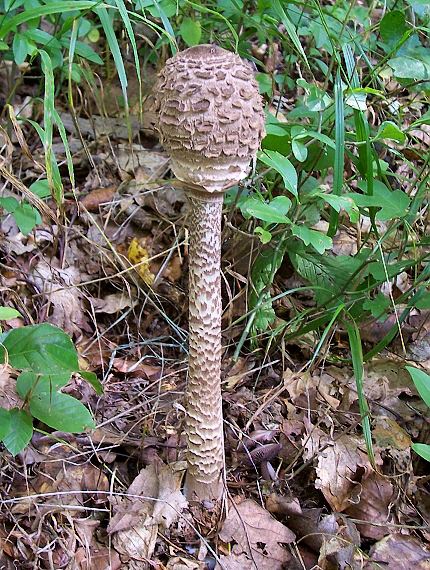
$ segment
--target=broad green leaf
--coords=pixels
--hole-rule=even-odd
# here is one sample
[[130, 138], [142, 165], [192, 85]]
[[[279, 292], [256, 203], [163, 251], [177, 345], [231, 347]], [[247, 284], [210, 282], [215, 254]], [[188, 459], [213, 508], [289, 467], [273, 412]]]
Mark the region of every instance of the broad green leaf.
[[[94, 51], [92, 47], [85, 43], [80, 41], [76, 41], [75, 48], [75, 53], [81, 57], [91, 62], [101, 65], [104, 63], [101, 57]], [[68, 41], [67, 44], [68, 46]]]
[[416, 14], [421, 18], [426, 19], [430, 18], [430, 1], [428, 0], [407, 0], [408, 3]]
[[345, 101], [344, 99], [345, 104], [352, 108], [356, 110], [363, 111], [367, 111], [367, 94], [360, 90], [349, 90], [345, 92]]
[[161, 19], [160, 10], [163, 12], [166, 17], [171, 17], [176, 15], [177, 9], [177, 5], [175, 0], [159, 0], [158, 2], [154, 2], [154, 0], [138, 0], [136, 4], [136, 9], [143, 9], [147, 10], [152, 16]]
[[270, 242], [272, 238], [272, 236], [271, 232], [265, 229], [260, 226], [258, 226], [254, 229], [254, 233], [258, 235], [261, 243], [266, 244]]
[[87, 428], [94, 428], [95, 426], [92, 416], [88, 409], [80, 402], [71, 396], [57, 392], [41, 392], [34, 393], [30, 399], [30, 411], [32, 415], [50, 427], [57, 430], [73, 433], [83, 431]]
[[426, 65], [425, 62], [413, 57], [407, 56], [399, 56], [389, 60], [388, 64], [393, 70], [394, 75], [398, 78], [413, 79], [418, 81], [423, 80], [428, 80], [430, 72], [430, 65]]
[[79, 370], [79, 374], [93, 387], [97, 395], [99, 395], [103, 394], [103, 386], [98, 378], [96, 374], [90, 371], [83, 370]]
[[[392, 191], [388, 189], [386, 185], [377, 180], [373, 180], [373, 195], [353, 193], [347, 194], [348, 197], [352, 198], [358, 207], [369, 207], [380, 208], [376, 215], [376, 219], [383, 221], [404, 217], [407, 213], [410, 202], [409, 198], [403, 191], [399, 190]], [[363, 181], [358, 184], [358, 187], [367, 193], [367, 184]]]
[[37, 44], [40, 44], [46, 48], [53, 49], [61, 49], [61, 43], [53, 36], [45, 31], [35, 28], [34, 29], [30, 29], [23, 32], [23, 35], [31, 40]]
[[379, 29], [382, 39], [389, 44], [395, 44], [402, 38], [403, 34], [407, 31], [408, 27], [406, 24], [405, 13], [398, 10], [394, 10], [392, 11], [388, 11], [381, 20], [379, 24]]
[[296, 197], [298, 196], [297, 182], [298, 183], [297, 173], [291, 162], [283, 155], [276, 151], [267, 150], [258, 154], [258, 157], [260, 161], [277, 171], [282, 177], [284, 182], [285, 188], [289, 191]]
[[352, 198], [346, 196], [331, 194], [326, 194], [321, 192], [317, 194], [332, 207], [335, 211], [339, 213], [342, 208], [349, 214], [357, 211], [357, 207]]
[[41, 374], [37, 374], [31, 371], [25, 371], [20, 374], [17, 379], [16, 388], [17, 392], [23, 400], [37, 393], [50, 393], [58, 390], [66, 385], [70, 381], [71, 373], [69, 372], [60, 372], [57, 374], [45, 375]]
[[311, 245], [321, 254], [332, 247], [332, 239], [326, 235], [318, 231], [310, 229], [303, 225], [292, 225], [292, 234], [299, 238], [306, 245]]
[[257, 198], [251, 197], [243, 202], [240, 207], [245, 218], [255, 217], [269, 223], [291, 223], [285, 214], [291, 208], [291, 200], [284, 196], [278, 196], [269, 203], [264, 202]]
[[8, 307], [0, 306], [0, 320], [2, 320], [6, 321], [15, 318], [20, 317], [21, 315], [16, 309]]
[[19, 207], [20, 203], [16, 198], [12, 197], [1, 197], [0, 200], [0, 207], [1, 207], [7, 211], [7, 212], [12, 213]]
[[185, 43], [190, 47], [199, 44], [201, 39], [201, 26], [200, 22], [193, 19], [189, 17], [185, 17], [182, 22], [179, 29], [181, 35]]
[[10, 411], [3, 408], [0, 408], [0, 440], [2, 440], [6, 437], [10, 430], [11, 422], [11, 416]]
[[422, 370], [409, 366], [404, 367], [409, 373], [419, 394], [428, 407], [430, 408], [430, 376]]
[[23, 370], [31, 370], [37, 373], [45, 374], [79, 370], [77, 352], [69, 336], [60, 329], [52, 325], [45, 323], [38, 325], [33, 325], [11, 330], [7, 332], [0, 350], [0, 358], [2, 362], [6, 361], [6, 352], [11, 366]]
[[13, 215], [18, 227], [23, 235], [27, 235], [39, 224], [41, 224], [42, 220], [38, 210], [31, 205], [27, 203], [23, 202], [14, 210]]
[[3, 437], [3, 443], [10, 453], [15, 456], [27, 446], [31, 439], [33, 431], [32, 417], [25, 411], [15, 408], [10, 410], [9, 409], [10, 421], [10, 427], [9, 431], [5, 437]]
[[310, 130], [301, 133], [293, 137], [297, 140], [307, 138], [319, 140], [321, 142], [334, 149], [336, 148], [335, 142], [326, 135], [317, 131]]
[[49, 183], [47, 179], [41, 179], [29, 185], [29, 190], [31, 190], [34, 194], [38, 195], [42, 199], [50, 196], [51, 194]]
[[430, 292], [425, 292], [419, 299], [415, 304], [416, 308], [418, 309], [425, 310], [430, 309]]
[[[271, 96], [272, 95], [273, 87], [272, 79], [270, 75], [266, 73], [258, 72], [260, 73], [256, 73], [255, 77], [257, 80], [260, 94], [267, 94]], [[285, 130], [283, 134], [285, 135]], [[268, 134], [270, 134], [269, 131]]]
[[430, 445], [426, 444], [418, 443], [413, 443], [411, 446], [414, 452], [415, 452], [423, 458], [428, 461], [430, 461]]
[[11, 9], [15, 10], [17, 9], [24, 4], [24, 0], [4, 0], [4, 11], [8, 13]]
[[13, 40], [12, 45], [14, 60], [17, 65], [21, 65], [25, 60], [27, 56], [28, 52], [28, 44], [27, 40], [23, 35], [19, 33], [15, 33]]
[[406, 136], [402, 130], [394, 123], [390, 121], [384, 121], [380, 126], [376, 135], [375, 140], [385, 139], [394, 140], [400, 143], [404, 143], [406, 139]]
[[307, 147], [296, 138], [292, 139], [292, 151], [294, 155], [295, 158], [300, 162], [305, 162], [307, 158], [308, 154], [308, 152]]
[[305, 90], [306, 94], [304, 102], [305, 105], [309, 111], [316, 112], [324, 111], [330, 105], [332, 100], [328, 94], [324, 91], [315, 85], [308, 83], [305, 79], [299, 78], [296, 82], [298, 86], [302, 87]]
[[363, 308], [371, 313], [373, 317], [378, 318], [382, 317], [380, 315], [386, 314], [390, 306], [390, 299], [382, 294], [383, 293], [379, 293], [374, 299], [370, 299], [366, 300], [363, 304]]

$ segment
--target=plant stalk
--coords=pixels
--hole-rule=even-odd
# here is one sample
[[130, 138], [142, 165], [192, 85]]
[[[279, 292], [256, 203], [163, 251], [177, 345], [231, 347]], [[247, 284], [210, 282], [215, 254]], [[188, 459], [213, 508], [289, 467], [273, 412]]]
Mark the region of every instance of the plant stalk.
[[221, 219], [223, 199], [223, 194], [204, 194], [190, 189], [188, 193], [191, 207], [189, 231], [189, 370], [186, 399], [186, 430], [188, 454], [187, 458], [188, 466], [185, 489], [188, 500], [195, 501], [211, 500], [216, 502], [220, 500], [223, 494], [224, 451], [221, 384], [221, 315], [222, 311], [220, 266], [221, 250]]

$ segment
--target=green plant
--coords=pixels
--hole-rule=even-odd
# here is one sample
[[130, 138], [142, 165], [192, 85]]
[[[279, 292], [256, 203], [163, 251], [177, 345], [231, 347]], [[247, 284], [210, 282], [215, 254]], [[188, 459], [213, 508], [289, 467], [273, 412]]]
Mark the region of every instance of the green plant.
[[[420, 396], [430, 410], [430, 375], [421, 370], [407, 365], [406, 369], [410, 375]], [[430, 461], [430, 445], [422, 443], [413, 443], [411, 447], [417, 454], [428, 461]]]
[[[90, 412], [80, 401], [61, 391], [70, 381], [72, 374], [78, 373], [92, 385], [98, 394], [102, 394], [102, 387], [95, 374], [80, 369], [76, 350], [70, 338], [60, 329], [49, 324], [41, 324], [18, 328], [2, 333], [0, 337], [0, 362], [8, 365], [17, 371], [16, 392], [23, 402], [21, 406], [15, 406], [9, 409], [0, 408], [0, 440], [14, 456], [27, 446], [33, 434], [33, 418], [54, 429], [66, 432], [78, 432], [94, 427], [94, 421]], [[0, 307], [0, 319], [7, 320], [19, 316], [18, 312], [7, 307]], [[8, 369], [4, 368], [5, 382], [11, 382]]]

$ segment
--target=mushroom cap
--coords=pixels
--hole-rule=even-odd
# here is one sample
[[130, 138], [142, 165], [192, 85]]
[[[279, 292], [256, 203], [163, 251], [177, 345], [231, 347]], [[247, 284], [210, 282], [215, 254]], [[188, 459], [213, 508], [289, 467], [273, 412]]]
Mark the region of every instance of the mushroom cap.
[[171, 167], [176, 177], [187, 184], [196, 185], [210, 193], [221, 192], [237, 183], [248, 175], [251, 160], [255, 158], [261, 140], [265, 134], [263, 104], [251, 65], [246, 63], [237, 55], [214, 45], [198, 45], [178, 53], [167, 61], [160, 73], [154, 90], [155, 108], [158, 115], [158, 130], [163, 144], [171, 157]]

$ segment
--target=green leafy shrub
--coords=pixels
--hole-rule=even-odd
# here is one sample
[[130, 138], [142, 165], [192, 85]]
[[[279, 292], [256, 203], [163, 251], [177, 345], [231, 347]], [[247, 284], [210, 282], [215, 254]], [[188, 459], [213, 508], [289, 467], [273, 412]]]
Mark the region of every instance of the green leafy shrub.
[[[41, 324], [18, 328], [2, 333], [0, 340], [0, 361], [13, 367], [18, 373], [16, 392], [23, 401], [23, 407], [8, 409], [0, 408], [0, 439], [8, 450], [15, 455], [25, 448], [33, 435], [33, 417], [54, 429], [66, 432], [78, 432], [94, 427], [94, 421], [90, 412], [80, 401], [61, 391], [69, 382], [73, 373], [78, 373], [92, 385], [99, 395], [102, 391], [101, 384], [93, 373], [80, 370], [77, 352], [70, 338], [61, 329], [49, 324]], [[0, 307], [0, 319], [8, 320], [19, 315], [14, 309]]]

